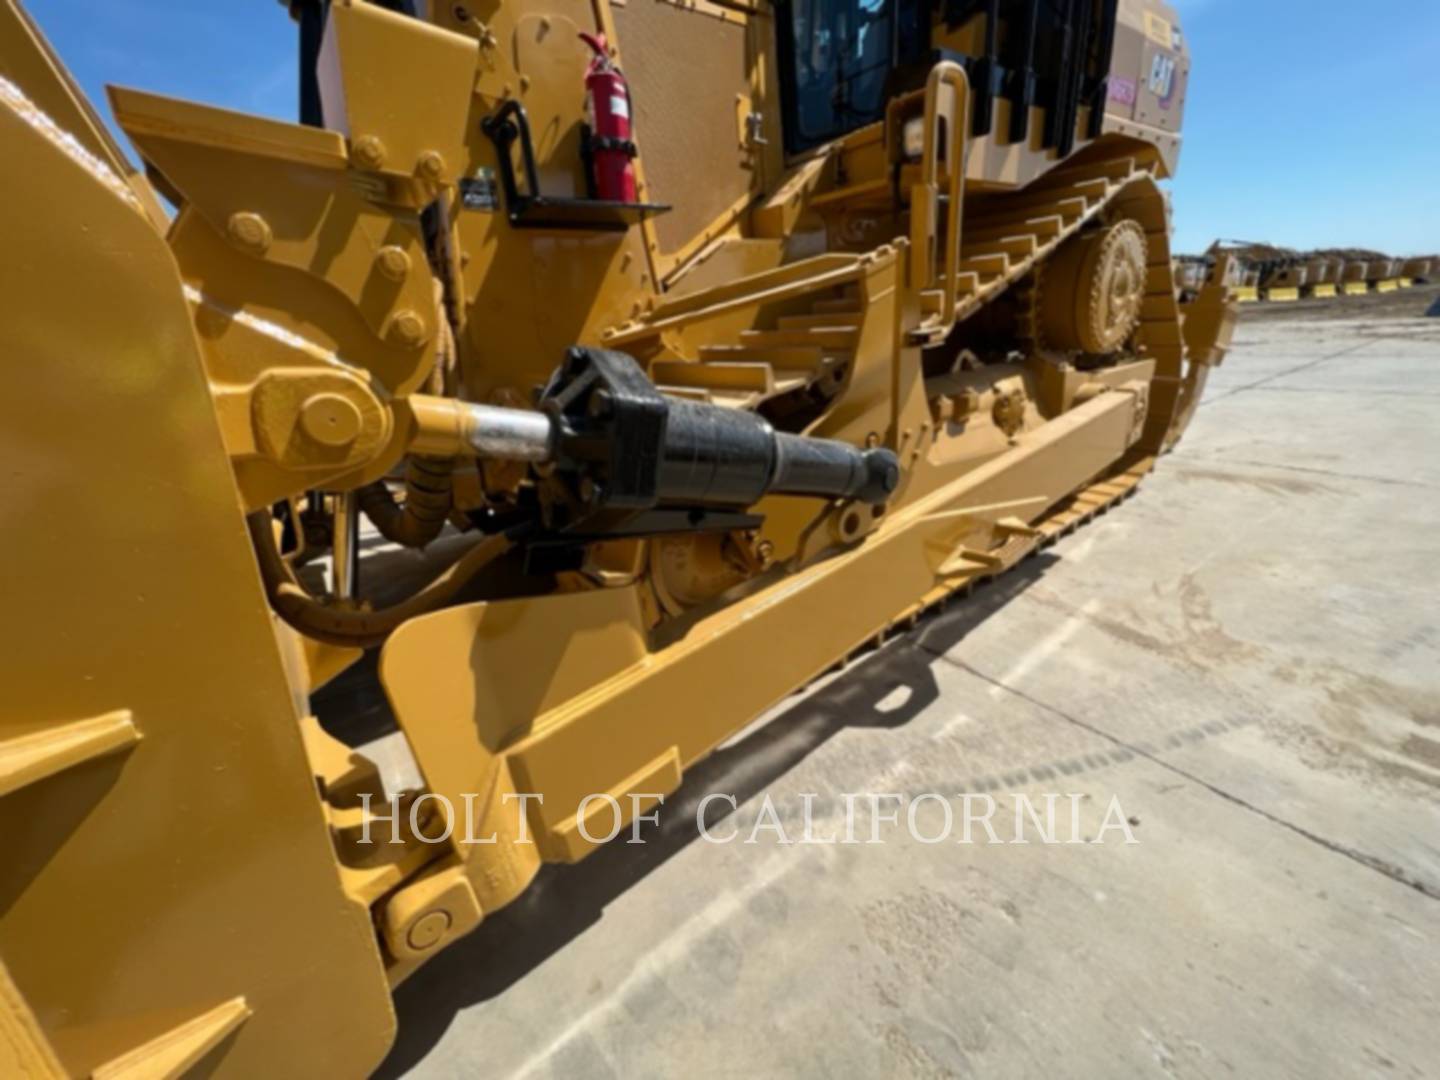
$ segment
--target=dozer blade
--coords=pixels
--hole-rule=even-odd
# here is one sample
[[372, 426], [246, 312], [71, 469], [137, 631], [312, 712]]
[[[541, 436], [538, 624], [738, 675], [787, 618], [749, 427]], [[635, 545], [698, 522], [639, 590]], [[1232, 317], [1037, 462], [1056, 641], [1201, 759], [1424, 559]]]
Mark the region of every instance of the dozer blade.
[[370, 915], [343, 890], [275, 629], [260, 585], [177, 268], [144, 202], [119, 172], [73, 145], [19, 90], [0, 80], [0, 140], [12, 165], [0, 172], [0, 233], [22, 257], [0, 261], [0, 292], [8, 298], [0, 343], [12, 380], [0, 408], [8, 452], [3, 593], [12, 627], [0, 664], [0, 822], [9, 844], [0, 868], [0, 951], [9, 977], [0, 986], [12, 1062], [42, 1063], [6, 1075], [42, 1075], [56, 1062], [67, 1076], [170, 1076], [223, 1059], [233, 1075], [270, 1075], [279, 1045], [296, 1075], [358, 1075], [384, 1055], [395, 1022]]

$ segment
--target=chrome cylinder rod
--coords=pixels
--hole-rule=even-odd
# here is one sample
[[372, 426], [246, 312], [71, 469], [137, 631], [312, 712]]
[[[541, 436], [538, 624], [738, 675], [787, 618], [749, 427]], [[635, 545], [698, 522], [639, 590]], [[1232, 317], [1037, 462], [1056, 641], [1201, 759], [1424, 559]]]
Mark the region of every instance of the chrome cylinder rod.
[[358, 496], [356, 491], [335, 494], [334, 503], [332, 553], [333, 560], [332, 575], [332, 588], [335, 598], [341, 600], [351, 600], [355, 599], [358, 583], [359, 550], [358, 537], [359, 527]]
[[466, 442], [479, 457], [514, 461], [543, 462], [553, 459], [555, 447], [555, 423], [550, 415], [537, 411], [467, 403], [464, 407], [463, 431]]

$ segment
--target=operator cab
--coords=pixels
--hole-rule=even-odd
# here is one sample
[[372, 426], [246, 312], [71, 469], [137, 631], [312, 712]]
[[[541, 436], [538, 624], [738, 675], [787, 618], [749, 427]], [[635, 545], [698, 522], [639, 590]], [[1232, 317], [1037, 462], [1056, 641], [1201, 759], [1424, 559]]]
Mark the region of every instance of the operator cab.
[[997, 101], [1010, 104], [1004, 135], [1008, 143], [1028, 140], [1031, 106], [1047, 110], [1041, 146], [1067, 156], [1074, 146], [1075, 124], [1082, 106], [1091, 107], [1088, 139], [1100, 134], [1117, 28], [1118, 0], [947, 0], [939, 5], [915, 0], [778, 0], [776, 7], [785, 151], [798, 155], [884, 119], [888, 100], [921, 88], [933, 64], [948, 59], [964, 66], [972, 89], [972, 136], [989, 135], [995, 127]]

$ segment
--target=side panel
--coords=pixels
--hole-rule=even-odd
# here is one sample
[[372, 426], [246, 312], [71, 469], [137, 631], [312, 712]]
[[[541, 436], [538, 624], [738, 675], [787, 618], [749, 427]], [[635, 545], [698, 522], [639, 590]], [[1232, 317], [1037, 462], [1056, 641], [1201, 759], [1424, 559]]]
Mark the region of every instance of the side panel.
[[[462, 199], [455, 212], [457, 246], [462, 258], [465, 329], [459, 338], [465, 395], [473, 401], [530, 402], [570, 344], [599, 340], [601, 330], [638, 314], [644, 301], [654, 294], [654, 283], [640, 228], [621, 232], [516, 228], [510, 224], [502, 196], [488, 200]], [[585, 76], [590, 54], [577, 35], [602, 29], [591, 0], [549, 0], [542, 6], [502, 5], [487, 7], [483, 24], [468, 11], [476, 5], [429, 4], [435, 25], [481, 41], [480, 75], [470, 105], [465, 173], [469, 177], [487, 176], [498, 185], [500, 162], [491, 139], [482, 132], [482, 121], [513, 95], [526, 108], [534, 141], [542, 193], [572, 199], [585, 191], [580, 131], [585, 115]]]
[[[649, 198], [674, 207], [654, 221], [654, 232], [662, 265], [713, 226], [723, 228], [757, 188], [760, 177], [752, 155], [742, 146], [738, 110], [741, 103], [751, 101], [751, 27], [740, 13], [680, 7], [668, 0], [630, 0], [611, 9], [632, 93], [636, 134]], [[751, 15], [765, 34], [770, 33], [770, 19]], [[773, 126], [769, 134], [779, 140]]]
[[1151, 143], [1158, 149], [1167, 174], [1173, 175], [1177, 167], [1190, 64], [1189, 48], [1175, 8], [1158, 0], [1119, 0], [1117, 28], [1106, 105], [1105, 130]]

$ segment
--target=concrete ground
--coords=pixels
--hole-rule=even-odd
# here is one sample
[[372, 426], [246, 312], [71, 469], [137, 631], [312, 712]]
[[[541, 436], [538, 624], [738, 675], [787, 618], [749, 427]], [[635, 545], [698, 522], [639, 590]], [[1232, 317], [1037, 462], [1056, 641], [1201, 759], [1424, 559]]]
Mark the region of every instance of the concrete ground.
[[[1440, 1074], [1440, 398], [1440, 319], [1420, 319], [1436, 291], [1415, 290], [1408, 308], [1356, 298], [1318, 320], [1271, 311], [1246, 317], [1185, 441], [1131, 499], [999, 582], [856, 664], [696, 770], [642, 845], [612, 844], [582, 865], [546, 871], [531, 891], [399, 989], [400, 1038], [383, 1076], [1082, 1076], [1419, 1076]], [[781, 844], [773, 827], [745, 845], [767, 792], [790, 839], [801, 838], [802, 793], [814, 793], [813, 837], [843, 833], [842, 793], [992, 793], [998, 835], [1013, 837], [1016, 796], [1078, 793], [1079, 834], [1100, 844], [960, 845], [960, 800], [950, 842], [928, 845], [911, 838], [903, 811], [878, 844]], [[740, 808], [714, 827], [730, 844], [697, 840], [694, 803], [705, 793], [735, 793]], [[922, 835], [944, 830], [940, 800], [916, 804]], [[1099, 832], [1114, 799], [1137, 843], [1127, 845], [1117, 815]], [[856, 836], [869, 836], [868, 804], [860, 802]]]

